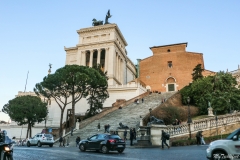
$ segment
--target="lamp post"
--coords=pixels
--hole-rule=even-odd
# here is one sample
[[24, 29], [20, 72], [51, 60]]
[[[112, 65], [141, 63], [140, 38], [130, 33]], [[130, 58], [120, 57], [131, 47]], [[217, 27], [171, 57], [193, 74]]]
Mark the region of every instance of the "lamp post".
[[191, 116], [190, 113], [190, 106], [189, 105], [190, 101], [190, 97], [187, 97], [188, 107], [188, 122], [187, 120], [189, 131], [189, 137], [191, 140], [191, 132], [190, 125], [192, 122]]

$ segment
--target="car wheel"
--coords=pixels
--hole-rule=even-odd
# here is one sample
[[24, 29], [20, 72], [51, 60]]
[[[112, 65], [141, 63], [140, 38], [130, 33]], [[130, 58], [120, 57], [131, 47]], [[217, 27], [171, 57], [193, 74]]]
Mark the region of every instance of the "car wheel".
[[103, 145], [101, 149], [104, 154], [105, 154], [109, 152], [109, 150], [106, 145]]
[[53, 147], [53, 144], [50, 144], [49, 147]]
[[42, 146], [40, 141], [38, 141], [37, 146], [40, 147]]
[[85, 151], [86, 149], [84, 145], [85, 144], [80, 144], [79, 148], [81, 151]]
[[125, 149], [120, 149], [119, 148], [118, 153], [122, 153], [124, 150]]
[[30, 142], [27, 142], [27, 147], [30, 147]]
[[212, 156], [212, 160], [228, 160], [227, 155], [225, 152], [221, 151], [215, 151]]

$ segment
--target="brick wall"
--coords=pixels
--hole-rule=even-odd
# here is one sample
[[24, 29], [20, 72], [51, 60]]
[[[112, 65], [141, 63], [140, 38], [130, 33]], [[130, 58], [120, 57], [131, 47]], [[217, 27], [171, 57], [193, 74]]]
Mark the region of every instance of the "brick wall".
[[[141, 60], [139, 65], [140, 67], [140, 80], [144, 82], [145, 84], [150, 86], [152, 91], [157, 91], [166, 92], [167, 88], [166, 87], [168, 83], [176, 83], [175, 91], [181, 89], [185, 86], [192, 82], [192, 73], [197, 64], [201, 64], [204, 68], [203, 53], [187, 52], [186, 49], [186, 43], [180, 44], [165, 46], [155, 47], [151, 48], [153, 55], [147, 58]], [[168, 63], [172, 62], [172, 67], [168, 67]], [[212, 71], [206, 71], [206, 76]]]

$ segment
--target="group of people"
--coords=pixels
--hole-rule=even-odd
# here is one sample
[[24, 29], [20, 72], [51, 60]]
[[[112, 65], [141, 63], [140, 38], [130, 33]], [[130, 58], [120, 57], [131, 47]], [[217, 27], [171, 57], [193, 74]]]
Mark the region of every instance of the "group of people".
[[205, 143], [202, 133], [204, 131], [198, 131], [196, 135], [197, 145], [205, 145]]
[[[139, 99], [135, 99], [134, 102], [135, 104], [139, 104], [140, 102], [140, 100]], [[142, 103], [144, 103], [144, 98], [141, 99]]]
[[[133, 144], [133, 140], [136, 140], [136, 132], [135, 128], [130, 128], [130, 143], [131, 147]], [[128, 140], [127, 139], [127, 129], [125, 129], [124, 134], [124, 141]]]
[[[110, 131], [110, 126], [111, 125], [107, 124], [105, 126], [104, 124], [104, 129], [105, 129], [104, 133], [109, 133]], [[100, 130], [100, 127], [99, 128]]]
[[[59, 139], [59, 147], [65, 147], [65, 144], [68, 148], [69, 144], [69, 138], [68, 136], [66, 140], [64, 136], [63, 138], [62, 135]], [[67, 142], [67, 146], [66, 144]]]

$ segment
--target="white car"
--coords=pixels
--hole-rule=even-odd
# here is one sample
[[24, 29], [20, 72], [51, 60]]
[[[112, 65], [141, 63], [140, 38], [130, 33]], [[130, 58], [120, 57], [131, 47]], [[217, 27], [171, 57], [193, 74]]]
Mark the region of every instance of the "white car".
[[207, 155], [207, 158], [212, 160], [216, 160], [235, 159], [240, 159], [240, 128], [230, 134], [226, 139], [218, 140], [211, 142], [209, 146], [206, 151]]
[[29, 138], [27, 142], [27, 146], [30, 147], [30, 146], [34, 146], [38, 145], [36, 146], [41, 147], [43, 145], [49, 145], [49, 147], [52, 147], [54, 143], [54, 139], [52, 135], [53, 134], [48, 134], [40, 133], [42, 134], [38, 134], [33, 137], [34, 138]]

